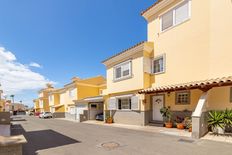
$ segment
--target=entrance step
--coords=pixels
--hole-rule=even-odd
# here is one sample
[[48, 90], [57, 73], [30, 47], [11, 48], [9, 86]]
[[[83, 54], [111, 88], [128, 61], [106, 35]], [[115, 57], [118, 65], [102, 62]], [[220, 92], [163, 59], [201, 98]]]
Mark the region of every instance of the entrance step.
[[149, 126], [153, 126], [162, 127], [164, 126], [164, 122], [162, 121], [150, 121]]

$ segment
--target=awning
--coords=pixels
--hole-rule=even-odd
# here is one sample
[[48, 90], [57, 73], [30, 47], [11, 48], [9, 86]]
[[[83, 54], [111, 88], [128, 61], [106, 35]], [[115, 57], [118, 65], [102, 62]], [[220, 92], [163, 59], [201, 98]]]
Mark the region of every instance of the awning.
[[232, 76], [230, 76], [228, 77], [219, 78], [204, 80], [200, 81], [196, 81], [185, 83], [170, 85], [157, 87], [145, 89], [143, 90], [141, 90], [137, 93], [144, 94], [156, 93], [165, 92], [179, 91], [183, 90], [198, 89], [199, 89], [205, 92], [214, 87], [231, 86], [232, 86]]
[[103, 96], [97, 96], [93, 97], [89, 97], [81, 100], [74, 100], [75, 104], [82, 103], [96, 102], [103, 102], [104, 101]]
[[70, 103], [72, 104], [68, 104], [68, 106], [74, 106], [76, 104], [74, 103]]
[[65, 105], [62, 104], [60, 104], [52, 106], [53, 108], [57, 108]]

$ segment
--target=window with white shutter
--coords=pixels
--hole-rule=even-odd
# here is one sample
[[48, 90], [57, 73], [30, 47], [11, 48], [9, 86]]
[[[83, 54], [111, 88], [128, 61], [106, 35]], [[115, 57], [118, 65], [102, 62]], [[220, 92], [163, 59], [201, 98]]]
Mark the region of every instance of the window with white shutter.
[[71, 89], [69, 91], [69, 96], [72, 100], [73, 99], [75, 98], [77, 93], [77, 89], [75, 88]]
[[139, 110], [139, 97], [137, 96], [133, 96], [131, 99], [131, 110]]
[[188, 2], [186, 2], [184, 3], [175, 9], [175, 24], [179, 24], [183, 22], [189, 18], [189, 6]]
[[49, 95], [49, 103], [53, 102], [53, 96], [51, 95]]
[[70, 107], [69, 111], [71, 115], [72, 114], [75, 114], [75, 107]]
[[128, 62], [124, 62], [114, 67], [114, 80], [117, 80], [115, 81], [131, 77], [132, 73], [131, 72], [131, 61], [126, 61]]
[[144, 57], [144, 72], [147, 73], [151, 74], [152, 71], [151, 70], [152, 66], [151, 68], [151, 64], [152, 60], [150, 58]]
[[108, 102], [108, 110], [116, 110], [117, 109], [116, 102], [116, 98], [110, 98]]
[[163, 31], [171, 27], [179, 24], [189, 19], [190, 17], [190, 8], [191, 10], [190, 3], [191, 1], [189, 0], [187, 0], [185, 1], [176, 7], [172, 9], [166, 13], [161, 16], [161, 31]]
[[168, 28], [172, 26], [173, 26], [173, 11], [172, 10], [166, 13], [162, 16], [162, 31], [163, 31]]

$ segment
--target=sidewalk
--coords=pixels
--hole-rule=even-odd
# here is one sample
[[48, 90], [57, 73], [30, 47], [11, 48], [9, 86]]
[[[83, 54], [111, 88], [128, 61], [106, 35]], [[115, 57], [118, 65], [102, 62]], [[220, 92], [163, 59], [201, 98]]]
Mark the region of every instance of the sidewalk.
[[[179, 130], [175, 128], [168, 128], [152, 126], [141, 126], [133, 125], [119, 124], [115, 123], [109, 124], [105, 123], [102, 121], [101, 121], [90, 120], [82, 122], [82, 123], [98, 125], [114, 127], [121, 128], [129, 129], [133, 130], [149, 132], [158, 133], [169, 135], [185, 137], [191, 138], [191, 132], [189, 132], [186, 130]], [[210, 132], [200, 139], [216, 141], [221, 142], [232, 143], [232, 134], [220, 135], [216, 135], [211, 132]], [[69, 119], [63, 118], [58, 118], [58, 119], [71, 121], [74, 122], [78, 123], [77, 121]]]
[[201, 139], [209, 140], [223, 142], [232, 143], [232, 134], [218, 135], [214, 134], [211, 132], [208, 133], [203, 137]]
[[190, 139], [191, 135], [191, 132], [189, 132], [185, 130], [179, 130], [175, 128], [168, 128], [152, 126], [143, 126], [131, 125], [119, 124], [115, 123], [109, 124], [99, 121], [89, 120], [90, 121], [81, 122], [83, 123], [90, 124], [101, 125], [114, 127], [130, 129], [134, 130], [150, 132], [166, 134], [167, 135], [172, 135], [176, 136], [189, 137]]

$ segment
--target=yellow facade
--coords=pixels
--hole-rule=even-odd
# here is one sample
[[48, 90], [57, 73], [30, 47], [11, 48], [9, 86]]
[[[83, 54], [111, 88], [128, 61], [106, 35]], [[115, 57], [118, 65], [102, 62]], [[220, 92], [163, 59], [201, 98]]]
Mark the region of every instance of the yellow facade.
[[[89, 97], [97, 96], [102, 95], [102, 92], [105, 88], [105, 78], [101, 76], [95, 76], [97, 77], [86, 78], [88, 79], [73, 78], [71, 83], [68, 84], [64, 86], [65, 87], [61, 89], [57, 92], [59, 92], [57, 95], [57, 103], [59, 103], [59, 106], [54, 106], [56, 107], [55, 112], [62, 112], [66, 113], [70, 112], [70, 107], [74, 107], [74, 100], [80, 100]], [[52, 97], [55, 98], [55, 97], [56, 96]]]
[[38, 112], [48, 112], [50, 111], [49, 102], [48, 95], [54, 88], [49, 84], [47, 84], [47, 87], [43, 89], [41, 89], [38, 93], [38, 99], [35, 99], [34, 102], [34, 107], [36, 111], [36, 108]]
[[[135, 54], [121, 55], [116, 57], [111, 60], [110, 60], [103, 62], [106, 66], [107, 82], [107, 94], [112, 94], [116, 93], [123, 92], [138, 90], [150, 87], [150, 83], [148, 82], [151, 76], [147, 74], [144, 69], [145, 66], [144, 61], [145, 58], [149, 58], [153, 50], [153, 43], [145, 42], [146, 43], [142, 43], [136, 47], [133, 48], [127, 51], [128, 53], [132, 51], [133, 52], [132, 50], [137, 51], [133, 53]], [[133, 75], [127, 79], [118, 81], [114, 81], [114, 67], [119, 64], [124, 62], [126, 61], [131, 61], [132, 69]]]
[[[157, 7], [156, 12], [150, 9], [146, 14], [142, 15], [147, 19], [148, 25], [148, 41], [154, 42], [154, 57], [158, 56], [162, 54], [166, 54], [166, 70], [165, 74], [161, 74], [154, 77], [154, 81], [153, 86], [160, 86], [199, 80], [222, 77], [231, 75], [232, 69], [228, 66], [232, 66], [232, 60], [231, 62], [232, 55], [230, 51], [232, 50], [230, 43], [232, 39], [232, 21], [227, 19], [232, 19], [232, 5], [230, 0], [219, 1], [217, 0], [190, 0], [190, 18], [181, 24], [174, 26], [162, 32], [160, 27], [161, 23], [161, 17], [162, 15], [182, 2], [182, 0], [177, 0], [164, 7]], [[199, 74], [192, 74], [197, 73]]]
[[0, 100], [0, 112], [4, 111], [5, 104], [5, 100]]
[[38, 99], [34, 99], [33, 101], [34, 105], [34, 108], [35, 112], [41, 112], [40, 109], [39, 104], [39, 100]]
[[[183, 3], [183, 0], [177, 0], [173, 2], [165, 0], [143, 14], [144, 18], [147, 20], [148, 26], [148, 41], [154, 41], [154, 58], [165, 53], [166, 62], [165, 63], [166, 71], [162, 74], [154, 75], [151, 80], [154, 81], [151, 83], [152, 87], [163, 86], [194, 81], [231, 76], [232, 70], [230, 66], [232, 66], [232, 48], [231, 44], [232, 36], [232, 20], [227, 20], [232, 18], [232, 4], [230, 0], [221, 1], [215, 0], [190, 0], [190, 15], [189, 19], [180, 24], [174, 26], [163, 31], [161, 29], [161, 16], [170, 10]], [[215, 88], [209, 91], [209, 109], [220, 109], [231, 108], [232, 106], [229, 99], [230, 89], [226, 86], [221, 88]], [[199, 98], [202, 93], [195, 89], [191, 94], [192, 97]], [[185, 107], [190, 110], [194, 110], [198, 100], [192, 100], [192, 105]], [[173, 105], [172, 107], [176, 110], [183, 110], [186, 108], [179, 105]], [[166, 100], [166, 103], [171, 102]], [[193, 93], [197, 91], [199, 93]]]
[[[148, 112], [152, 110], [151, 96], [161, 94], [138, 95], [137, 92], [142, 89], [158, 87], [209, 79], [225, 77], [231, 76], [232, 70], [232, 52], [232, 48], [231, 44], [232, 38], [232, 19], [232, 5], [231, 0], [218, 1], [218, 0], [170, 0], [163, 0], [154, 5], [141, 14], [147, 20], [147, 42], [138, 44], [107, 59], [102, 63], [106, 66], [107, 84], [107, 88], [104, 92], [105, 98], [105, 111], [108, 107], [110, 98], [131, 94], [139, 96], [139, 108], [140, 112]], [[232, 108], [231, 97], [231, 91], [230, 87], [219, 87], [208, 90], [208, 110], [221, 110], [227, 108]], [[198, 89], [190, 90], [185, 89], [190, 92], [190, 103], [185, 105], [180, 105], [176, 104], [176, 91], [160, 93], [164, 96], [164, 106], [170, 106], [172, 111], [194, 111], [203, 91]], [[162, 16], [166, 13], [171, 11], [187, 2], [188, 4], [188, 18], [182, 22], [162, 31]], [[127, 61], [131, 61], [131, 70], [132, 74], [131, 77], [116, 81], [114, 80], [115, 68]], [[155, 75], [152, 71], [152, 61], [163, 54], [164, 57], [164, 71]], [[130, 120], [116, 108], [116, 112], [120, 113], [121, 117]], [[131, 110], [130, 116], [135, 116]], [[151, 61], [149, 64], [147, 60]]]

